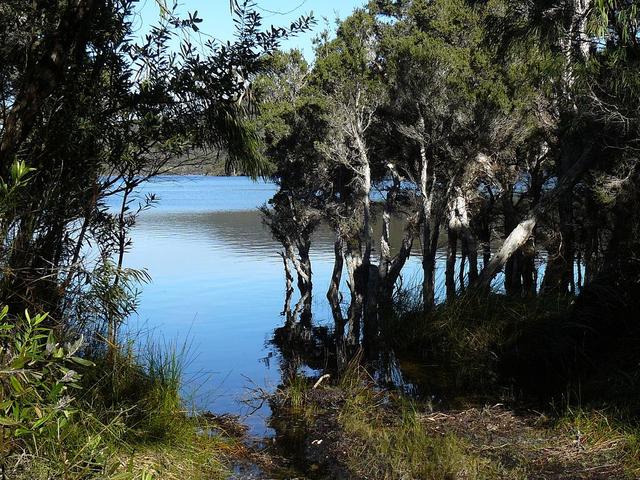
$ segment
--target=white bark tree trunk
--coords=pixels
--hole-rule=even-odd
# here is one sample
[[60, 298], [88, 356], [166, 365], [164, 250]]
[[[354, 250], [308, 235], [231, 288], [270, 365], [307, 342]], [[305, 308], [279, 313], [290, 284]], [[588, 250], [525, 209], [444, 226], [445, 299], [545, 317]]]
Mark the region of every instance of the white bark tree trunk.
[[[423, 283], [423, 303], [425, 311], [431, 309], [435, 303], [435, 280], [434, 276], [435, 268], [435, 260], [432, 246], [433, 238], [433, 232], [431, 231], [432, 221], [432, 214], [435, 185], [435, 173], [431, 179], [429, 173], [431, 168], [428, 157], [424, 140], [420, 140], [420, 181], [422, 233], [421, 238], [422, 242], [422, 261], [424, 278]], [[425, 127], [424, 118], [420, 114], [419, 121], [420, 132], [424, 133]]]
[[591, 165], [591, 145], [586, 145], [581, 156], [571, 167], [563, 178], [559, 179], [556, 187], [542, 196], [538, 204], [533, 207], [525, 219], [518, 224], [505, 240], [502, 246], [483, 269], [473, 287], [484, 289], [489, 288], [494, 277], [504, 266], [510, 257], [528, 241], [540, 217], [551, 208], [555, 207], [559, 199], [570, 190]]

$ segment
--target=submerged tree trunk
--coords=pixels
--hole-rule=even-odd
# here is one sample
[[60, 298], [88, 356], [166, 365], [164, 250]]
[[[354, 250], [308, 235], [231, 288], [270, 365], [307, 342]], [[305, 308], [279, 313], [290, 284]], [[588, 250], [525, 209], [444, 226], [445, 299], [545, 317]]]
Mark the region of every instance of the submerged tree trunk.
[[343, 266], [344, 262], [343, 258], [343, 240], [338, 232], [334, 244], [334, 265], [331, 277], [330, 284], [327, 294], [327, 298], [331, 307], [335, 325], [336, 336], [342, 338], [344, 334], [344, 319], [342, 314], [341, 301], [342, 301], [341, 294], [339, 289], [342, 276]]
[[293, 245], [288, 245], [286, 249], [288, 257], [295, 269], [297, 274], [297, 285], [301, 295], [302, 296], [312, 293], [312, 275], [311, 262], [309, 254], [310, 248], [310, 239], [306, 239], [298, 242], [295, 251]]
[[453, 258], [448, 258], [447, 267], [447, 296], [451, 299], [455, 294], [455, 265], [457, 253], [457, 243], [459, 239], [461, 253], [460, 266], [458, 272], [460, 290], [465, 289], [465, 264], [468, 259], [469, 266], [469, 281], [470, 283], [476, 280], [478, 274], [477, 257], [477, 241], [471, 229], [466, 199], [460, 188], [456, 188], [456, 192], [449, 205], [449, 251]]
[[349, 325], [348, 340], [352, 345], [359, 343], [360, 339], [361, 325], [365, 318], [369, 309], [368, 305], [375, 301], [370, 296], [376, 293], [369, 290], [372, 245], [370, 196], [372, 187], [371, 170], [364, 137], [364, 126], [357, 120], [352, 126], [352, 133], [357, 151], [357, 165], [354, 169], [357, 173], [358, 185], [355, 202], [361, 209], [362, 219], [357, 228], [351, 232], [344, 249], [344, 261], [347, 267], [348, 281], [351, 297], [348, 318]]
[[294, 279], [290, 269], [288, 256], [285, 248], [279, 254], [283, 260], [283, 264], [285, 275], [285, 300], [283, 308], [281, 315], [285, 316], [286, 320], [286, 324], [289, 325], [292, 323], [291, 308], [291, 303], [292, 295], [294, 290], [293, 285], [293, 281]]
[[468, 281], [469, 285], [476, 281], [478, 274], [478, 259], [477, 242], [470, 230], [463, 231], [463, 250], [467, 260], [468, 260]]
[[[506, 261], [504, 268], [504, 288], [507, 295], [512, 296], [520, 296], [522, 293], [522, 267], [523, 269], [522, 254], [519, 248]], [[507, 187], [502, 200], [504, 223], [504, 231], [505, 239], [517, 227], [518, 221], [513, 191], [514, 185], [512, 184]]]
[[[475, 224], [476, 230], [478, 234], [478, 240], [481, 246], [482, 253], [483, 267], [489, 263], [491, 255], [491, 232], [492, 228], [491, 221], [491, 211], [493, 203], [493, 199], [492, 201], [487, 201], [487, 205], [483, 206], [477, 216], [476, 215]], [[470, 280], [470, 284], [474, 283], [477, 279], [477, 274], [474, 280]], [[492, 195], [492, 194], [489, 190], [489, 194]]]
[[[394, 289], [403, 268], [410, 256], [414, 240], [414, 234], [411, 230], [414, 226], [408, 227], [405, 232], [399, 252], [394, 256], [388, 264], [384, 274], [379, 273], [378, 286], [378, 296], [377, 300], [379, 305], [391, 305]], [[415, 219], [410, 219], [409, 222], [415, 222]]]
[[286, 293], [289, 297], [293, 292], [293, 277], [290, 270], [289, 266], [288, 257], [285, 250], [284, 250], [279, 253], [283, 261], [285, 276]]
[[388, 277], [392, 261], [391, 255], [390, 234], [391, 215], [389, 198], [386, 199], [382, 221], [382, 232], [380, 240], [380, 248], [378, 273], [378, 282], [379, 288], [378, 297], [380, 302], [384, 297], [391, 296], [393, 288]]
[[465, 275], [466, 263], [467, 259], [466, 248], [463, 241], [461, 243], [461, 253], [459, 265], [458, 276], [458, 280], [459, 288], [460, 292], [463, 292], [465, 288]]
[[[425, 144], [422, 140], [420, 143], [420, 164], [421, 168], [420, 183], [421, 205], [421, 215], [422, 229], [421, 233], [422, 247], [422, 262], [424, 278], [422, 291], [423, 303], [423, 307], [425, 311], [431, 310], [435, 304], [435, 258], [437, 246], [437, 239], [439, 231], [439, 224], [438, 220], [433, 218], [433, 205], [436, 180], [434, 170], [428, 158]], [[425, 125], [424, 118], [420, 114], [419, 124], [422, 131], [424, 131]]]
[[346, 265], [348, 278], [347, 282], [351, 297], [348, 312], [348, 322], [349, 326], [348, 337], [349, 344], [356, 345], [360, 339], [361, 324], [364, 314], [369, 265], [364, 263], [362, 254], [359, 246], [347, 245], [344, 261]]

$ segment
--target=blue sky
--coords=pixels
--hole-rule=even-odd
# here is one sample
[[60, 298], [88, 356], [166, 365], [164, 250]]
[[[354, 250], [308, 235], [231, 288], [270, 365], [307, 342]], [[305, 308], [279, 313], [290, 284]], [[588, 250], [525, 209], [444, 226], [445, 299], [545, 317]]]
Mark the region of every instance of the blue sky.
[[[309, 61], [313, 59], [312, 39], [316, 36], [317, 32], [325, 28], [325, 17], [332, 29], [336, 17], [345, 18], [356, 8], [365, 4], [367, 0], [257, 0], [257, 8], [263, 15], [265, 25], [287, 26], [295, 19], [304, 14], [313, 13], [317, 23], [312, 32], [290, 39], [283, 44], [284, 49], [298, 48], [302, 50]], [[201, 39], [206, 40], [206, 35], [210, 35], [220, 40], [225, 41], [232, 39], [234, 28], [228, 0], [180, 0], [180, 12], [189, 12], [198, 11], [198, 16], [204, 20], [200, 25], [202, 34]], [[159, 17], [159, 10], [155, 0], [141, 0], [138, 9], [139, 13], [134, 24], [141, 32], [145, 31], [149, 25], [155, 23]]]

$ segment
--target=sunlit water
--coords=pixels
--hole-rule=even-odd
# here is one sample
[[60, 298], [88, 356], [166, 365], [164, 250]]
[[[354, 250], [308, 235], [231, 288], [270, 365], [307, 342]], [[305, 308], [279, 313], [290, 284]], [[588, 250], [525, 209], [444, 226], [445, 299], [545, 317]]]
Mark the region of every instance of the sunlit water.
[[[150, 334], [157, 341], [190, 341], [187, 393], [192, 393], [196, 406], [216, 412], [246, 415], [254, 409], [244, 403], [256, 388], [272, 391], [279, 383], [280, 375], [278, 354], [270, 343], [275, 329], [283, 325], [284, 278], [282, 260], [278, 254], [280, 247], [263, 225], [257, 207], [268, 201], [276, 189], [275, 185], [239, 177], [181, 177], [161, 177], [145, 186], [142, 194], [153, 192], [161, 199], [154, 208], [142, 214], [132, 235], [133, 246], [126, 259], [127, 266], [147, 269], [153, 280], [142, 291], [138, 318], [132, 320], [131, 330]], [[333, 264], [333, 238], [329, 231], [321, 230], [313, 241], [312, 254], [315, 292], [313, 310], [314, 323], [329, 324], [332, 317], [325, 296]], [[244, 419], [256, 435], [264, 434], [268, 409], [264, 406]], [[421, 276], [419, 258], [413, 256], [404, 269], [405, 284], [417, 283]]]

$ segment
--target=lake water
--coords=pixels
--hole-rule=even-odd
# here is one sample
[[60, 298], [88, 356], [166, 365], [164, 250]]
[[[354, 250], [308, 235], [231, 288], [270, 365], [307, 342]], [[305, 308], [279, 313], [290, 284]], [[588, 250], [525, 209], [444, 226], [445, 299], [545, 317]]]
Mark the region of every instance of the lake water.
[[[154, 192], [160, 201], [154, 208], [142, 214], [132, 234], [133, 246], [126, 258], [127, 266], [147, 269], [153, 281], [143, 287], [138, 318], [132, 320], [131, 329], [151, 333], [156, 340], [190, 342], [187, 392], [194, 392], [195, 405], [220, 413], [248, 414], [253, 409], [242, 401], [252, 396], [250, 389], [260, 388], [271, 392], [280, 382], [280, 363], [277, 351], [271, 342], [276, 328], [283, 326], [284, 278], [282, 261], [278, 254], [280, 247], [263, 224], [257, 208], [275, 194], [275, 185], [242, 177], [179, 176], [159, 178], [146, 185], [140, 194]], [[333, 264], [333, 239], [331, 232], [321, 229], [314, 240], [312, 251], [314, 284], [313, 323], [331, 325], [331, 311], [325, 297]], [[264, 406], [244, 419], [256, 435], [264, 434], [268, 409]], [[405, 268], [405, 283], [417, 283], [421, 275], [420, 258], [412, 257]]]

